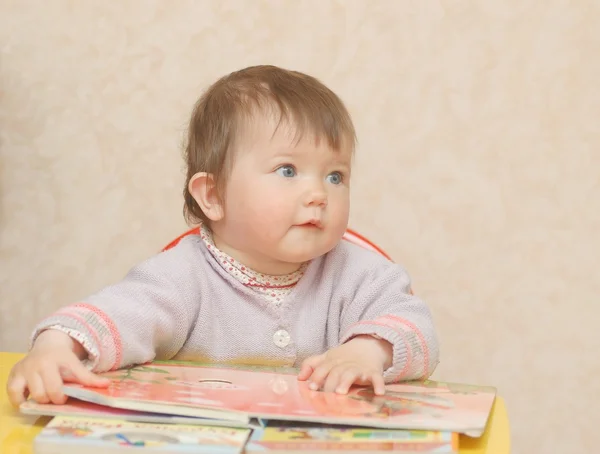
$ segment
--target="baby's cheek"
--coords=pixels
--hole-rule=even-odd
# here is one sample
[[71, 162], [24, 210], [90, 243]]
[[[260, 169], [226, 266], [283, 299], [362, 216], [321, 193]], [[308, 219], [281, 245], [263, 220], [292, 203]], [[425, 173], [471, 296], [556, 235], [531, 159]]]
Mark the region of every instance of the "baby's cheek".
[[346, 228], [348, 223], [349, 217], [349, 208], [343, 205], [339, 205], [331, 208], [333, 209], [330, 212], [330, 221], [336, 229], [343, 232]]
[[261, 201], [261, 206], [260, 210], [262, 217], [272, 221], [281, 222], [286, 222], [288, 223], [293, 222], [295, 211], [294, 207], [290, 200], [280, 195], [282, 194], [273, 193], [264, 200]]

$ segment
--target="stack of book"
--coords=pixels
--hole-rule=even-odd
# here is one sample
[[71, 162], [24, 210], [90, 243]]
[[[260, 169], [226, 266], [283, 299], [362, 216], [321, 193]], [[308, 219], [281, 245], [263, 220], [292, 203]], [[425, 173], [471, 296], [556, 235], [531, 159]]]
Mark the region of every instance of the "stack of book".
[[481, 436], [486, 426], [496, 394], [495, 388], [432, 381], [408, 382], [387, 385], [385, 396], [376, 396], [370, 387], [354, 387], [345, 395], [310, 390], [306, 382], [298, 382], [296, 369], [156, 361], [152, 363], [102, 374], [112, 379], [108, 388], [93, 388], [67, 383], [63, 391], [70, 397], [65, 405], [39, 404], [30, 400], [21, 405], [20, 412], [54, 417], [33, 442], [36, 454], [67, 454], [85, 452], [131, 452], [132, 448], [146, 448], [155, 453], [224, 453], [336, 452], [372, 453], [391, 450], [407, 453], [458, 453], [459, 433], [474, 437]]

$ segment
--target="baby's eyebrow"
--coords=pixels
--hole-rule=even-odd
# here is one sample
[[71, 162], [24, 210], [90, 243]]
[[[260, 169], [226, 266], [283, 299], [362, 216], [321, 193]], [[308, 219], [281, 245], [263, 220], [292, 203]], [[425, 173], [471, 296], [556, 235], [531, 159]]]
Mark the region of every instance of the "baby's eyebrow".
[[282, 150], [277, 150], [274, 154], [274, 156], [281, 157], [290, 157], [297, 156], [298, 153], [293, 151], [296, 149], [280, 149]]
[[343, 166], [349, 168], [351, 167], [351, 162], [349, 159], [341, 158], [340, 160], [340, 158], [336, 156], [330, 161], [335, 165]]

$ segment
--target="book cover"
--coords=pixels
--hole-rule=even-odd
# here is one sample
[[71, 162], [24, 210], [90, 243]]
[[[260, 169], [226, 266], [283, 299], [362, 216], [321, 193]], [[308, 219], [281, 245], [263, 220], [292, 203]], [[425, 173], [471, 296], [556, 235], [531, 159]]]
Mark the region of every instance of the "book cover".
[[242, 453], [251, 429], [215, 427], [178, 424], [161, 424], [111, 419], [65, 416], [54, 417], [34, 440], [34, 450], [36, 454], [51, 454], [123, 452], [131, 452], [131, 448], [146, 449], [154, 453], [200, 453], [235, 454]]
[[449, 432], [417, 431], [361, 428], [322, 426], [318, 426], [311, 424], [283, 423], [270, 423], [267, 427], [254, 430], [245, 448], [245, 454], [309, 453], [343, 453], [350, 452], [357, 454], [395, 451], [406, 454], [413, 453], [458, 453], [458, 434]]
[[103, 405], [133, 410], [199, 417], [248, 421], [251, 417], [269, 420], [289, 420], [393, 429], [434, 430], [467, 433], [471, 436], [478, 436], [484, 431], [495, 397], [495, 388], [431, 381], [388, 384], [385, 396], [375, 396], [371, 387], [353, 387], [347, 395], [309, 390], [307, 382], [298, 382], [296, 373], [268, 368], [164, 362], [148, 364], [101, 374], [113, 380], [108, 388], [89, 388], [76, 384], [66, 384], [63, 391], [71, 397]]
[[259, 427], [259, 421], [253, 420], [247, 423], [217, 419], [181, 416], [170, 414], [153, 413], [129, 410], [115, 407], [106, 406], [72, 398], [69, 398], [65, 404], [40, 404], [31, 399], [24, 402], [19, 406], [19, 411], [23, 414], [41, 416], [68, 416], [95, 417], [109, 419], [121, 419], [134, 422], [169, 423], [175, 423], [195, 425], [220, 426], [229, 427], [248, 428]]

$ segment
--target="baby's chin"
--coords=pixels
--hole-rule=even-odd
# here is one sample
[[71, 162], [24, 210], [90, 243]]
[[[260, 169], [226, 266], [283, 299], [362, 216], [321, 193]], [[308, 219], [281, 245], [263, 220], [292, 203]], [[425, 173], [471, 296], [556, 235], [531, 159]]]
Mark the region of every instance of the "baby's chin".
[[278, 258], [281, 262], [300, 264], [309, 262], [329, 252], [335, 245], [328, 247], [313, 248], [307, 249], [306, 248], [295, 250], [288, 248], [284, 251], [281, 251]]

